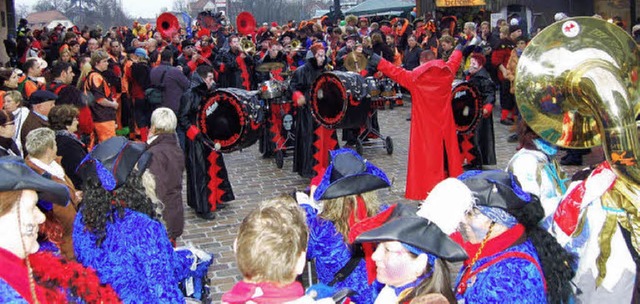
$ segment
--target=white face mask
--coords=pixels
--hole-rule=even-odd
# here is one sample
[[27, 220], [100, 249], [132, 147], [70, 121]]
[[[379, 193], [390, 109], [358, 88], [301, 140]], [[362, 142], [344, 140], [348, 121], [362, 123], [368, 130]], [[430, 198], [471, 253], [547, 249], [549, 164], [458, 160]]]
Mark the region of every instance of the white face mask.
[[459, 224], [458, 229], [465, 241], [469, 242], [473, 244], [479, 244], [484, 239], [486, 235], [489, 231], [489, 227], [492, 221], [487, 217], [481, 213], [478, 209], [474, 208], [465, 217]]

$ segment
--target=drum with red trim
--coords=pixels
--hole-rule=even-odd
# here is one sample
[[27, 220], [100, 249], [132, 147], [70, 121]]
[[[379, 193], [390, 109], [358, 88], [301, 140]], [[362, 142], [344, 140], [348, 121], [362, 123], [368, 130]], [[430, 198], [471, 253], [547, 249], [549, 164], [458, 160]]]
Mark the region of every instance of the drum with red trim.
[[482, 116], [482, 97], [475, 86], [462, 80], [456, 79], [452, 85], [452, 109], [457, 131], [460, 134], [467, 134], [473, 132], [480, 121]]
[[323, 126], [334, 129], [341, 128], [355, 128], [363, 126], [371, 109], [371, 99], [366, 97], [369, 93], [364, 77], [357, 73], [351, 72], [332, 71], [324, 73], [317, 78], [313, 84], [310, 105], [311, 111], [315, 119]]
[[208, 140], [214, 144], [219, 144], [221, 152], [228, 153], [251, 146], [258, 140], [260, 133], [260, 129], [264, 119], [264, 113], [260, 102], [257, 97], [255, 92], [234, 88], [225, 88], [223, 89], [218, 89], [209, 96], [198, 114], [198, 123], [199, 127]]

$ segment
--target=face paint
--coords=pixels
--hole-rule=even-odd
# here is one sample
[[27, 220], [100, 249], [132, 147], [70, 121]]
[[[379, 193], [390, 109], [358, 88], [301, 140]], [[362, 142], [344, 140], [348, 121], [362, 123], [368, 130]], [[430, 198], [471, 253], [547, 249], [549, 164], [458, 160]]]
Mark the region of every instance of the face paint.
[[408, 252], [400, 242], [394, 241], [380, 243], [371, 258], [375, 261], [377, 268], [377, 280], [382, 283], [395, 287], [399, 287], [415, 281], [417, 277], [423, 273], [424, 269], [421, 271], [416, 269], [415, 262], [417, 258]]
[[491, 223], [491, 220], [480, 212], [477, 208], [473, 208], [465, 217], [459, 225], [458, 230], [466, 241], [473, 244], [477, 244], [481, 242], [489, 231], [489, 227]]

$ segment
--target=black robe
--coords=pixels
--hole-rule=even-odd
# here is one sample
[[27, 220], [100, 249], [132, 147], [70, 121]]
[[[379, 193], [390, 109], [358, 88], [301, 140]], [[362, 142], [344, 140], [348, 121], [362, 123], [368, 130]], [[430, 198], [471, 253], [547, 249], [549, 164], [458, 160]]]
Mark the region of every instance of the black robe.
[[[482, 165], [494, 165], [498, 162], [496, 161], [495, 140], [492, 115], [481, 118], [473, 133], [466, 136], [458, 134], [458, 139], [460, 144], [461, 152], [464, 158], [466, 153], [470, 153], [471, 157], [466, 156], [467, 159], [473, 159], [467, 164], [467, 168], [482, 169]], [[482, 99], [482, 105], [491, 104], [495, 104], [495, 86], [489, 74], [485, 68], [483, 68], [474, 74], [469, 76], [467, 80], [471, 85], [475, 86], [478, 90]], [[464, 148], [463, 141], [469, 141], [472, 145], [468, 150]]]
[[[185, 164], [187, 175], [187, 202], [190, 207], [194, 208], [196, 212], [202, 214], [217, 210], [217, 205], [235, 199], [228, 176], [222, 153], [211, 149], [202, 136], [197, 136], [192, 140], [185, 138]], [[201, 103], [205, 102], [204, 98], [208, 91], [205, 83], [197, 73], [193, 73], [191, 79], [191, 88], [184, 93], [181, 99], [178, 119], [181, 128], [186, 131], [192, 126], [197, 126], [197, 118]]]
[[[293, 165], [293, 171], [304, 177], [313, 178], [327, 167], [329, 163], [329, 151], [339, 148], [336, 132], [334, 129], [329, 129], [322, 126], [313, 118], [309, 104], [311, 100], [312, 88], [313, 83], [325, 70], [324, 65], [319, 66], [314, 58], [310, 58], [307, 62], [293, 73], [290, 85], [290, 91], [293, 95], [296, 91], [304, 93], [306, 104], [297, 108], [296, 127], [295, 133], [296, 137]], [[293, 104], [296, 105], [295, 99]]]

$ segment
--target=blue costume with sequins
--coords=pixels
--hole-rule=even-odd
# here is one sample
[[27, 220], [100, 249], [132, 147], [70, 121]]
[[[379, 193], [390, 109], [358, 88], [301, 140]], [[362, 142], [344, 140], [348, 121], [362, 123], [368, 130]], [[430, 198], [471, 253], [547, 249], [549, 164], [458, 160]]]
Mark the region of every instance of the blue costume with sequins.
[[187, 276], [192, 261], [184, 256], [176, 254], [170, 242], [165, 229], [161, 223], [141, 213], [125, 208], [124, 218], [114, 214], [114, 221], [106, 224], [106, 236], [100, 247], [96, 245], [96, 236], [85, 228], [82, 221], [82, 212], [78, 212], [74, 225], [73, 235], [75, 252], [78, 261], [84, 265], [95, 269], [102, 282], [110, 284], [119, 295], [124, 303], [184, 303], [184, 297], [178, 286], [178, 282]]
[[[330, 283], [334, 278], [335, 274], [350, 260], [351, 256], [350, 245], [345, 242], [341, 234], [337, 231], [333, 222], [320, 218], [317, 213], [317, 210], [306, 204], [301, 204], [301, 207], [305, 210], [309, 232], [309, 239], [307, 251], [307, 259], [315, 259], [317, 276], [320, 282], [326, 284]], [[358, 294], [350, 298], [358, 304], [369, 304], [373, 303], [372, 295], [374, 294], [372, 286], [368, 284], [367, 277], [367, 273], [364, 259], [362, 259], [350, 275], [341, 282], [338, 282], [333, 286], [339, 289], [347, 287], [356, 292]]]
[[[542, 273], [532, 262], [522, 258], [514, 258], [510, 257], [500, 261], [490, 266], [483, 271], [479, 272], [476, 276], [467, 280], [467, 287], [466, 291], [463, 295], [457, 294], [458, 303], [545, 303], [547, 302]], [[540, 263], [537, 253], [531, 241], [528, 240], [523, 243], [510, 247], [505, 250], [488, 257], [479, 259], [473, 266], [471, 270], [472, 271], [508, 252], [520, 252], [528, 255]], [[457, 281], [461, 280], [459, 275]]]

